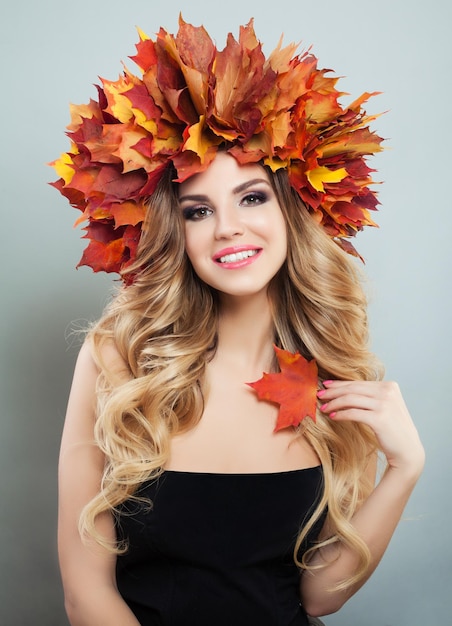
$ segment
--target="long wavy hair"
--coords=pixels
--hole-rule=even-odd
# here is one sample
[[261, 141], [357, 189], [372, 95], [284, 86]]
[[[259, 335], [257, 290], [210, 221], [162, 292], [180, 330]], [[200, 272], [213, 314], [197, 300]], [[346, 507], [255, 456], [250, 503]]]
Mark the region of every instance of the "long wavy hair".
[[[149, 202], [136, 262], [126, 271], [135, 278], [128, 287], [121, 287], [89, 334], [99, 371], [97, 390], [98, 399], [95, 441], [106, 457], [101, 491], [85, 506], [80, 519], [80, 532], [119, 554], [127, 549], [126, 545], [108, 543], [96, 528], [96, 518], [106, 511], [114, 512], [121, 503], [133, 496], [141, 484], [160, 475], [169, 457], [170, 440], [175, 434], [193, 427], [203, 414], [205, 369], [216, 348], [219, 306], [216, 292], [197, 277], [184, 250], [184, 228], [173, 171], [169, 168]], [[267, 288], [274, 326], [274, 340], [279, 347], [317, 359], [319, 379], [374, 380], [381, 377], [381, 368], [368, 347], [367, 302], [357, 264], [332, 241], [310, 215], [296, 192], [290, 187], [285, 170], [268, 173], [286, 221], [288, 237], [288, 253], [286, 262]], [[294, 559], [301, 568], [308, 569], [311, 555], [325, 544], [341, 543], [351, 547], [359, 557], [359, 567], [354, 575], [337, 586], [344, 589], [364, 576], [370, 558], [369, 551], [350, 523], [351, 518], [373, 487], [365, 472], [378, 447], [373, 433], [362, 424], [329, 420], [318, 410], [316, 421], [304, 420], [299, 430], [315, 450], [323, 466], [324, 488], [322, 498], [306, 519], [295, 546]], [[311, 546], [300, 560], [298, 554], [310, 530], [326, 511], [331, 537]], [[109, 345], [113, 345], [124, 363], [124, 368], [113, 367], [104, 355]]]

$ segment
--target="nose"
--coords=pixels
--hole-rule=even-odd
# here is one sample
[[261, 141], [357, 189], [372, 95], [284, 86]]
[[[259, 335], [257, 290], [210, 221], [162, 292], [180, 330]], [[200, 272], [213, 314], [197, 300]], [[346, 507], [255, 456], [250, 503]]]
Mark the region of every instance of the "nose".
[[216, 212], [215, 235], [216, 239], [228, 239], [245, 234], [244, 233], [244, 227], [240, 218], [238, 208], [229, 205], [227, 206], [218, 207]]

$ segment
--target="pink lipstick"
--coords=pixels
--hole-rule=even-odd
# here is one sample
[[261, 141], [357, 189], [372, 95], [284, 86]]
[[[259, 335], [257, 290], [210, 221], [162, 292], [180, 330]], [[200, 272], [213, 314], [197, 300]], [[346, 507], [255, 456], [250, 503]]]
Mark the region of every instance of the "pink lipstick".
[[214, 255], [213, 259], [215, 263], [226, 269], [236, 269], [247, 266], [255, 261], [260, 255], [262, 249], [255, 246], [249, 246], [244, 245], [240, 246], [236, 246], [223, 249]]

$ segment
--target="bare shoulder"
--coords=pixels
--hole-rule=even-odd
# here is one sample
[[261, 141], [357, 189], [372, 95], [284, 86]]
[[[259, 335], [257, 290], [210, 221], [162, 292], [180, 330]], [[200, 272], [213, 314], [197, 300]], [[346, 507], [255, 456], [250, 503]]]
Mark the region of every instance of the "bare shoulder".
[[94, 360], [91, 342], [85, 341], [79, 352], [74, 370], [71, 388], [68, 401], [61, 445], [61, 451], [63, 455], [70, 449], [83, 443], [92, 442], [94, 437], [94, 427], [96, 415], [96, 392], [99, 369]]
[[[80, 349], [75, 367], [67, 408], [61, 443], [58, 473], [58, 501], [59, 505], [58, 522], [58, 550], [63, 583], [67, 597], [77, 597], [77, 603], [83, 603], [90, 593], [92, 588], [101, 589], [111, 585], [114, 575], [114, 557], [104, 549], [96, 545], [95, 549], [83, 540], [79, 528], [80, 516], [87, 504], [98, 495], [101, 489], [105, 462], [104, 454], [96, 442], [95, 429], [97, 414], [97, 385], [99, 369], [93, 354], [93, 346], [87, 339]], [[96, 528], [107, 539], [113, 541], [115, 536], [113, 522], [110, 515], [105, 514], [96, 521]]]
[[95, 350], [92, 339], [88, 337], [82, 345], [77, 358], [67, 408], [62, 444], [63, 449], [68, 443], [93, 441], [94, 426], [96, 419], [98, 380], [102, 370], [114, 379], [119, 381], [130, 377], [125, 363], [113, 342], [104, 342], [99, 350]]
[[114, 341], [111, 339], [105, 339], [95, 348], [92, 337], [88, 337], [83, 345], [79, 356], [82, 361], [85, 359], [90, 363], [96, 366], [98, 375], [102, 371], [109, 378], [119, 383], [124, 382], [130, 378], [130, 370], [127, 364]]

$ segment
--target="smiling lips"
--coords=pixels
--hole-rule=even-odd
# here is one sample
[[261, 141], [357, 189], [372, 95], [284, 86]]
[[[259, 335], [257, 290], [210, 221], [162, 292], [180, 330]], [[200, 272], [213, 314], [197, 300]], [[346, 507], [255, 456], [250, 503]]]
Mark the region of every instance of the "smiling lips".
[[253, 262], [263, 249], [257, 248], [248, 248], [244, 247], [242, 248], [231, 248], [222, 250], [214, 256], [213, 260], [226, 269], [236, 269], [248, 265]]

